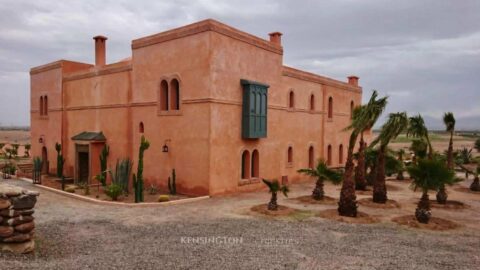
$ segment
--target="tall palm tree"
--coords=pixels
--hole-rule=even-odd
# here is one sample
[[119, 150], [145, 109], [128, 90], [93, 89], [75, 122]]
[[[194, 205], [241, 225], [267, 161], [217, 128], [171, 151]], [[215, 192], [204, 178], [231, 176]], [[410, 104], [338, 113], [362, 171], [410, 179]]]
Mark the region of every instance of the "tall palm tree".
[[285, 185], [280, 185], [280, 183], [275, 179], [271, 181], [266, 179], [262, 179], [262, 180], [268, 187], [271, 194], [271, 199], [267, 206], [268, 211], [269, 210], [274, 211], [278, 210], [277, 198], [277, 194], [278, 192], [282, 192], [286, 198], [287, 197], [288, 197], [289, 188]]
[[446, 127], [446, 131], [450, 133], [450, 137], [448, 150], [447, 155], [447, 167], [451, 169], [452, 170], [454, 169], [453, 154], [453, 138], [455, 127], [455, 121], [456, 123], [454, 116], [452, 112], [448, 112], [444, 114], [443, 121]]
[[411, 136], [412, 137], [420, 139], [425, 139], [426, 142], [428, 146], [428, 157], [431, 159], [433, 156], [433, 148], [430, 141], [428, 130], [425, 124], [423, 117], [419, 114], [416, 116], [410, 117], [409, 120], [409, 126], [407, 132], [407, 137]]
[[354, 167], [353, 160], [353, 152], [358, 136], [370, 126], [373, 120], [375, 122], [384, 110], [387, 102], [387, 97], [377, 99], [378, 93], [374, 90], [370, 98], [369, 102], [360, 109], [354, 110], [352, 122], [345, 130], [351, 130], [347, 155], [347, 159], [345, 167], [345, 172], [343, 176], [343, 180], [338, 209], [339, 214], [343, 216], [356, 217], [357, 213], [357, 205], [355, 191], [355, 185], [353, 177], [353, 171]]
[[385, 160], [387, 149], [387, 145], [408, 127], [408, 118], [406, 112], [399, 113], [391, 113], [386, 123], [382, 127], [381, 131], [377, 138], [372, 142], [371, 147], [379, 143], [379, 150], [377, 158], [377, 171], [376, 178], [374, 183], [373, 196], [373, 201], [377, 203], [386, 203], [387, 199], [387, 192], [385, 182]]
[[[446, 132], [450, 132], [450, 136], [449, 145], [447, 153], [447, 167], [451, 170], [455, 169], [454, 168], [453, 155], [453, 138], [455, 126], [455, 119], [453, 113], [449, 112], [448, 112], [444, 114], [443, 121], [446, 127]], [[437, 202], [441, 204], [445, 204], [447, 201], [448, 195], [446, 192], [445, 185], [441, 185], [438, 190], [438, 191], [436, 195]]]
[[320, 159], [317, 164], [316, 168], [310, 168], [302, 169], [298, 170], [298, 172], [317, 178], [316, 184], [314, 189], [312, 193], [312, 198], [316, 200], [322, 200], [324, 197], [324, 181], [327, 180], [335, 184], [339, 184], [341, 181], [341, 174], [335, 170], [329, 169], [325, 161]]
[[399, 163], [400, 161], [401, 166], [397, 174], [397, 180], [404, 180], [404, 174], [403, 176], [404, 168], [404, 160], [405, 150], [403, 149], [399, 149], [397, 152], [397, 156]]
[[444, 162], [434, 159], [420, 159], [417, 164], [408, 167], [408, 172], [412, 179], [413, 179], [412, 186], [414, 190], [418, 189], [422, 189], [422, 196], [417, 206], [415, 213], [416, 219], [421, 223], [428, 223], [431, 215], [428, 191], [437, 189], [442, 185], [455, 183], [454, 174], [452, 170], [448, 169]]

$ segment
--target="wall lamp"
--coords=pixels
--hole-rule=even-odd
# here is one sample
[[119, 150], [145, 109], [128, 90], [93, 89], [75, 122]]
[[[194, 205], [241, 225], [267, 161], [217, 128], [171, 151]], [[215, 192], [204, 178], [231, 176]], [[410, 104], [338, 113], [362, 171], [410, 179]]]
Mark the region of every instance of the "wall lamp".
[[162, 148], [162, 152], [167, 153], [169, 152], [169, 148], [167, 144], [167, 143], [171, 141], [172, 140], [169, 139], [165, 140], [165, 142]]

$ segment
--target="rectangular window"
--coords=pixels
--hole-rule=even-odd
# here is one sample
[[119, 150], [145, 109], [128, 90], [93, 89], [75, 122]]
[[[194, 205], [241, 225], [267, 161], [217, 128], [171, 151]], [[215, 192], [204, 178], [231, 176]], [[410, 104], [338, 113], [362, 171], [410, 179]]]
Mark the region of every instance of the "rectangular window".
[[268, 91], [269, 85], [253, 81], [241, 79], [241, 83], [243, 87], [243, 96], [242, 119], [242, 137], [245, 139], [266, 138], [267, 134]]

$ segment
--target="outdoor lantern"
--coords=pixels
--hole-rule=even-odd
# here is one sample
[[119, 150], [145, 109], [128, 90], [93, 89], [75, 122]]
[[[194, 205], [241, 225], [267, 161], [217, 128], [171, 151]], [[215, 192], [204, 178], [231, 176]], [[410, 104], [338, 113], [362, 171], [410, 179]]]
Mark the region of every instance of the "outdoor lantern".
[[167, 153], [168, 151], [168, 146], [165, 144], [164, 144], [162, 152]]
[[165, 140], [165, 142], [162, 148], [162, 152], [167, 153], [169, 152], [169, 148], [167, 144], [168, 141], [169, 143], [170, 139], [166, 139], [168, 140]]
[[43, 135], [42, 134], [38, 141], [40, 144], [44, 143]]

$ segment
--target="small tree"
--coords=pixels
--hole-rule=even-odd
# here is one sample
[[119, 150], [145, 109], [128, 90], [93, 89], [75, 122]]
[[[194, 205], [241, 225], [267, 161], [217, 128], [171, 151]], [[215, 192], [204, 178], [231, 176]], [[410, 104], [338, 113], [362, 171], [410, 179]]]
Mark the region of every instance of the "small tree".
[[150, 143], [146, 140], [144, 136], [142, 134], [139, 150], [139, 159], [137, 167], [137, 174], [133, 176], [134, 185], [135, 197], [135, 203], [142, 202], [144, 201], [143, 190], [144, 183], [143, 182], [143, 163], [144, 151], [148, 149], [150, 145]]
[[480, 138], [479, 138], [475, 141], [474, 148], [478, 151], [476, 152], [480, 152]]
[[324, 181], [329, 181], [335, 184], [341, 183], [341, 174], [334, 170], [329, 169], [325, 161], [321, 159], [318, 162], [316, 168], [311, 168], [301, 169], [297, 172], [304, 174], [317, 178], [316, 183], [312, 193], [312, 198], [316, 200], [322, 200], [324, 197]]
[[470, 190], [475, 191], [480, 191], [480, 181], [479, 177], [480, 173], [480, 166], [477, 166], [476, 171], [474, 173], [474, 179], [471, 185], [470, 186]]
[[286, 198], [287, 197], [288, 197], [289, 188], [285, 185], [280, 185], [280, 183], [275, 179], [271, 181], [270, 181], [266, 179], [262, 179], [264, 183], [268, 186], [269, 190], [269, 191], [272, 195], [271, 194], [271, 199], [267, 206], [268, 211], [269, 210], [274, 211], [278, 210], [277, 198], [277, 194], [278, 192], [282, 192]]
[[428, 193], [429, 190], [437, 190], [441, 185], [452, 184], [455, 182], [453, 170], [448, 169], [444, 162], [433, 159], [420, 159], [418, 163], [408, 167], [408, 172], [413, 180], [412, 185], [413, 190], [422, 189], [422, 196], [417, 206], [415, 213], [416, 220], [421, 223], [428, 223], [431, 215], [429, 198]]
[[24, 147], [25, 151], [24, 153], [24, 157], [30, 157], [30, 154], [31, 144], [26, 144]]
[[55, 145], [55, 149], [57, 153], [57, 177], [60, 177], [60, 179], [63, 175], [63, 167], [65, 160], [63, 157], [62, 152], [62, 148], [61, 144], [57, 143]]

